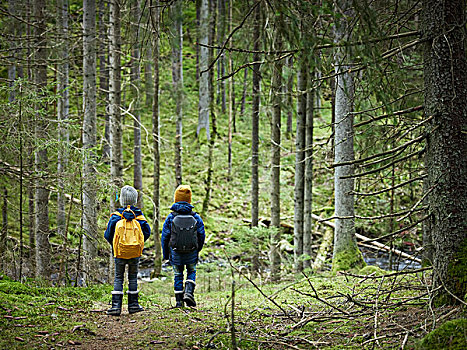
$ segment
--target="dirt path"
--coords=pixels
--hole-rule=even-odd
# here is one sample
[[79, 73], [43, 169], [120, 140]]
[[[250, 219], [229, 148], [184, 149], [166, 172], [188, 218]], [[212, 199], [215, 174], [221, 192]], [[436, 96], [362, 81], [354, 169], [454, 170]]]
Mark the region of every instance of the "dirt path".
[[[104, 310], [108, 305], [100, 305], [101, 307], [83, 317], [83, 327], [76, 328], [76, 333], [82, 334], [82, 340], [73, 348], [80, 349], [101, 349], [105, 350], [150, 348], [155, 349], [199, 349], [205, 337], [199, 335], [209, 335], [210, 322], [207, 322], [207, 314], [211, 320], [217, 319], [219, 315], [212, 316], [212, 312], [188, 308], [178, 309], [155, 306], [147, 308], [143, 312], [129, 315], [125, 305], [120, 316], [107, 316]], [[88, 327], [97, 330], [89, 333]]]

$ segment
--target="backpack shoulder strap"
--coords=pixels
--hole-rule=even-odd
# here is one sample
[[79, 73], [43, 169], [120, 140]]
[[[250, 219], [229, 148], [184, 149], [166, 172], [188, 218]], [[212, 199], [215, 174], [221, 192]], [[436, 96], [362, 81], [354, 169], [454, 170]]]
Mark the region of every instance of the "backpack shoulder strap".
[[143, 215], [138, 215], [136, 218], [136, 220], [138, 220], [147, 221]]
[[117, 211], [114, 212], [110, 215], [112, 216], [113, 215], [117, 215], [121, 217], [123, 217], [123, 215]]

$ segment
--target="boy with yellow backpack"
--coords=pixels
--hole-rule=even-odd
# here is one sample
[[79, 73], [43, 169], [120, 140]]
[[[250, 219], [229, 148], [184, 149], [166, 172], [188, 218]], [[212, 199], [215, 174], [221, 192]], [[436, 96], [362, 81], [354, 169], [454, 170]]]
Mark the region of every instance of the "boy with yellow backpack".
[[107, 226], [104, 236], [107, 241], [111, 244], [115, 261], [115, 270], [114, 289], [112, 292], [112, 305], [107, 314], [115, 316], [119, 316], [121, 312], [123, 296], [123, 284], [125, 267], [128, 263], [128, 311], [130, 314], [143, 311], [143, 308], [139, 305], [138, 300], [137, 278], [139, 261], [144, 247], [144, 242], [149, 238], [151, 231], [150, 227], [141, 210], [135, 206], [138, 198], [138, 193], [135, 188], [127, 185], [122, 188], [120, 194], [120, 203], [122, 207], [112, 214]]

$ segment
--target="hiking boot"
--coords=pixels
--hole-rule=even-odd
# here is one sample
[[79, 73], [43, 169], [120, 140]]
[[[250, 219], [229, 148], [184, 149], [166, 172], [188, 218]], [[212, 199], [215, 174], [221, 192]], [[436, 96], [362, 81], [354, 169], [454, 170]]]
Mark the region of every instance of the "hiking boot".
[[175, 295], [176, 303], [175, 307], [177, 308], [181, 308], [184, 307], [183, 295], [183, 291], [182, 293], [176, 293]]
[[128, 310], [129, 314], [131, 314], [143, 311], [144, 309], [138, 302], [138, 291], [128, 291]]
[[185, 289], [183, 297], [183, 301], [185, 302], [187, 306], [194, 307], [196, 306], [196, 303], [194, 297], [195, 282], [190, 280], [187, 280], [185, 284]]
[[119, 316], [121, 313], [123, 296], [123, 292], [119, 291], [112, 291], [112, 301], [111, 308], [107, 310], [107, 314], [110, 315], [115, 316]]

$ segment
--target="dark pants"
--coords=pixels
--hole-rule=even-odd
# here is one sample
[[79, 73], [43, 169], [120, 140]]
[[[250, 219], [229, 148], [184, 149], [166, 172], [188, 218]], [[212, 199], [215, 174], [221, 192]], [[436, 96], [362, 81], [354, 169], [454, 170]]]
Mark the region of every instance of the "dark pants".
[[173, 265], [174, 275], [174, 289], [175, 293], [182, 293], [184, 289], [183, 283], [184, 279], [184, 272], [185, 266], [187, 271], [187, 276], [186, 280], [195, 283], [196, 277], [196, 263], [192, 263], [194, 264], [177, 265]]
[[128, 273], [129, 291], [137, 292], [137, 281], [138, 267], [140, 258], [138, 256], [137, 258], [127, 259], [115, 258], [115, 274], [114, 287], [114, 291], [123, 291], [123, 285], [125, 269], [125, 265], [128, 264]]

